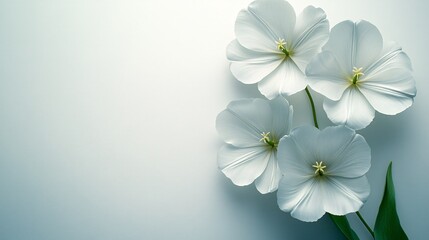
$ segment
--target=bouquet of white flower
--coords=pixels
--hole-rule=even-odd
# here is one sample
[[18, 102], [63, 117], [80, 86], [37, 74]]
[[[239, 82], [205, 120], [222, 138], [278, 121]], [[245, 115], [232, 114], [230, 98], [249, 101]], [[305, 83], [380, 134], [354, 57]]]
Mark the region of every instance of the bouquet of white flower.
[[[258, 89], [268, 99], [244, 99], [231, 102], [217, 117], [216, 126], [219, 134], [226, 144], [218, 151], [218, 164], [222, 172], [238, 186], [248, 185], [254, 182], [258, 191], [263, 194], [277, 191], [278, 207], [297, 219], [308, 222], [317, 221], [327, 212], [347, 239], [359, 239], [349, 224], [345, 215], [355, 212], [375, 239], [408, 239], [400, 224], [395, 205], [395, 196], [390, 164], [387, 173], [384, 195], [377, 217], [374, 230], [367, 224], [359, 212], [370, 193], [370, 185], [365, 175], [371, 166], [371, 150], [364, 137], [354, 131], [367, 127], [375, 117], [375, 110], [386, 115], [398, 114], [412, 105], [416, 91], [409, 58], [396, 43], [384, 42], [379, 30], [372, 24], [363, 20], [358, 22], [344, 21], [330, 29], [323, 9], [308, 6], [297, 17], [292, 6], [284, 0], [256, 0], [238, 14], [235, 26], [236, 39], [227, 46], [227, 56], [232, 74], [240, 81], [246, 84], [258, 83]], [[314, 126], [301, 126], [292, 130], [293, 108], [285, 97], [305, 90], [312, 109]], [[323, 108], [334, 125], [319, 131], [315, 108], [310, 88], [324, 96]]]

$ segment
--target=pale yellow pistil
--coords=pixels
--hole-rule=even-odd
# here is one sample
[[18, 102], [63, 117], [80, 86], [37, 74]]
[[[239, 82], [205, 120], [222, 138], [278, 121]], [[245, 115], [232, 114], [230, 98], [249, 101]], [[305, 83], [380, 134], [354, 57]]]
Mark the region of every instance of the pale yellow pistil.
[[323, 176], [325, 172], [326, 165], [323, 165], [323, 161], [317, 162], [317, 160], [315, 165], [312, 165], [312, 167], [316, 168], [315, 173], [316, 174], [321, 175], [319, 176]]
[[362, 71], [363, 68], [362, 67], [358, 68], [357, 67], [353, 67], [353, 73], [354, 73], [352, 81], [353, 81], [353, 84], [357, 84], [356, 83], [359, 79], [360, 77], [364, 75], [364, 73]]
[[272, 139], [271, 139], [269, 135], [270, 135], [270, 132], [265, 133], [264, 131], [263, 133], [261, 133], [262, 138], [259, 140], [262, 141], [271, 146], [272, 147], [277, 147], [277, 143]]
[[275, 42], [277, 46], [278, 50], [280, 50], [287, 56], [291, 55], [290, 54], [290, 52], [286, 49], [285, 45], [287, 44], [285, 40], [286, 39], [281, 38], [280, 37], [278, 41], [275, 41]]

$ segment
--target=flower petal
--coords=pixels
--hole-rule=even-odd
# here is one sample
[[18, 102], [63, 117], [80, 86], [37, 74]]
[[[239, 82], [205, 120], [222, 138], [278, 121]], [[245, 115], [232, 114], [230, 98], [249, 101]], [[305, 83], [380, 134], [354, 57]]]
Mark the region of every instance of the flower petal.
[[291, 5], [287, 1], [281, 0], [256, 0], [249, 5], [248, 10], [251, 13], [262, 23], [266, 26], [266, 28], [270, 31], [271, 35], [276, 38], [272, 40], [277, 40], [281, 38], [288, 40], [292, 37], [295, 25], [296, 19], [295, 11]]
[[376, 61], [379, 55], [383, 48], [383, 39], [379, 31], [376, 26], [365, 20], [361, 20], [355, 24], [354, 43], [355, 48], [354, 63], [354, 67], [358, 67], [358, 68], [362, 67], [364, 70]]
[[295, 13], [292, 7], [288, 2], [281, 0], [258, 0], [253, 2], [249, 5], [248, 10], [242, 10], [238, 15], [235, 26], [235, 33], [239, 42], [245, 47], [255, 51], [268, 52], [278, 52], [277, 46], [275, 42], [281, 38], [286, 39], [292, 34], [296, 18]]
[[231, 42], [230, 43], [227, 47], [226, 54], [227, 52], [227, 59], [233, 62], [237, 62], [258, 63], [263, 63], [271, 61], [280, 60], [281, 58], [279, 54], [277, 53], [273, 53], [261, 52], [253, 51], [244, 47], [243, 47], [236, 39]]
[[272, 99], [281, 94], [290, 95], [298, 92], [302, 90], [307, 86], [307, 82], [304, 74], [297, 66], [294, 62], [289, 59], [286, 59], [270, 74], [263, 79], [262, 81], [258, 83], [258, 87], [259, 91], [269, 99]]
[[366, 176], [361, 176], [363, 177], [348, 179], [350, 178], [341, 178], [337, 177], [331, 178], [326, 178], [326, 181], [320, 181], [322, 189], [324, 209], [325, 211], [335, 215], [346, 215], [346, 214], [358, 211], [363, 205], [370, 193], [370, 186]]
[[260, 141], [262, 132], [270, 132], [272, 127], [272, 112], [268, 101], [261, 99], [243, 99], [241, 100], [233, 101], [228, 105], [226, 110], [222, 111], [217, 117], [216, 122], [216, 127], [220, 136], [225, 142], [233, 145], [239, 147], [264, 146], [265, 144]]
[[391, 45], [386, 47], [386, 48], [378, 61], [374, 63], [367, 75], [361, 81], [360, 90], [376, 110], [381, 113], [390, 115], [394, 115], [403, 111], [411, 105], [416, 94], [416, 88], [414, 80], [411, 73], [411, 64], [408, 57], [399, 46]]
[[318, 134], [316, 142], [317, 142], [316, 146], [317, 151], [316, 155], [318, 159], [318, 161], [322, 161], [328, 165], [329, 165], [329, 169], [326, 169], [326, 171], [331, 171], [331, 165], [347, 148], [353, 140], [356, 135], [355, 131], [351, 129], [344, 126], [335, 126], [331, 127], [327, 127]]
[[371, 165], [371, 155], [369, 146], [365, 140], [361, 135], [355, 133], [355, 131], [343, 126], [336, 126], [334, 127], [328, 127], [321, 131], [318, 136], [317, 145], [317, 155], [318, 159], [326, 164], [325, 174], [329, 176], [338, 176], [348, 178], [354, 178], [363, 176], [369, 169]]
[[278, 166], [278, 163], [276, 158], [276, 154], [274, 151], [270, 156], [270, 158], [266, 167], [263, 173], [256, 179], [255, 183], [256, 187], [260, 193], [264, 194], [272, 192], [276, 190], [277, 190], [279, 182], [282, 176], [282, 174]]
[[247, 10], [241, 10], [238, 15], [235, 24], [235, 34], [239, 43], [246, 48], [250, 49], [254, 51], [265, 52], [271, 52], [273, 53], [278, 52], [276, 44], [275, 45], [276, 36], [273, 35], [264, 23], [251, 13]]
[[283, 136], [289, 134], [292, 125], [293, 113], [293, 108], [283, 96], [279, 95], [278, 97], [271, 101], [270, 100], [270, 105], [272, 113], [272, 124], [271, 133], [276, 140], [280, 140]]
[[353, 85], [346, 89], [343, 95], [339, 101], [334, 101], [327, 99], [324, 100], [323, 107], [328, 117], [334, 124], [341, 125], [345, 125], [353, 129], [358, 130], [363, 128], [370, 124], [374, 117], [375, 113], [374, 109], [358, 89]]
[[352, 53], [354, 38], [353, 39], [355, 24], [351, 21], [347, 20], [339, 23], [332, 28], [328, 42], [322, 47], [322, 51], [329, 51], [333, 53], [341, 67], [342, 71], [343, 72], [347, 73], [351, 71], [353, 67]]
[[314, 55], [320, 51], [321, 47], [325, 44], [328, 39], [329, 35], [329, 23], [327, 19], [324, 11], [320, 8], [316, 8], [312, 6], [307, 6], [303, 11], [297, 18], [292, 43], [293, 54], [291, 57], [303, 73], [307, 65], [314, 56]]
[[292, 171], [291, 173], [283, 176], [280, 180], [277, 195], [278, 205], [282, 211], [289, 212], [293, 210], [296, 205], [297, 205], [307, 192], [309, 187], [313, 184], [313, 179], [310, 177], [305, 177]]
[[275, 154], [271, 151], [268, 151], [266, 146], [261, 146], [245, 148], [238, 148], [231, 145], [225, 145], [218, 151], [218, 164], [220, 169], [227, 177], [231, 179], [234, 184], [239, 186], [243, 186], [251, 184], [257, 177], [259, 177], [266, 168], [269, 160], [272, 154]]
[[291, 216], [302, 221], [311, 222], [316, 221], [322, 217], [325, 213], [323, 206], [323, 202], [320, 198], [323, 194], [320, 189], [318, 180], [315, 178], [310, 178], [291, 173], [283, 176], [279, 184], [277, 195], [277, 200], [280, 210], [287, 212], [291, 212]]
[[381, 34], [375, 26], [368, 22], [363, 20], [356, 23], [349, 21], [343, 21], [332, 28], [331, 34], [329, 40], [323, 48], [324, 51], [331, 51], [336, 57], [341, 66], [345, 72], [349, 72], [352, 77], [353, 67], [361, 68], [362, 66], [364, 73], [366, 68], [370, 66], [376, 59], [380, 53], [383, 47], [383, 40]]
[[232, 61], [230, 68], [233, 75], [240, 81], [246, 84], [252, 84], [260, 81], [275, 69], [281, 64], [282, 60], [278, 53], [265, 53], [253, 51], [246, 48], [240, 45], [237, 40], [233, 40], [227, 47], [227, 56], [228, 60]]
[[320, 131], [316, 128], [311, 126], [304, 126], [293, 129], [289, 135], [282, 138], [279, 143], [278, 148], [277, 156], [279, 163], [280, 170], [286, 175], [294, 172], [298, 173], [303, 176], [313, 176], [314, 172], [314, 168], [311, 167], [317, 160], [315, 153], [317, 145], [317, 137]]
[[306, 69], [306, 73], [309, 86], [314, 90], [319, 93], [332, 100], [336, 101], [340, 99], [344, 92], [347, 87], [351, 84], [349, 80], [347, 80], [347, 74], [349, 73], [344, 72], [332, 52], [324, 51], [316, 56], [309, 64]]
[[[383, 50], [376, 61], [374, 61], [372, 65], [367, 68], [365, 77], [371, 79], [371, 76], [379, 73], [379, 72], [393, 68], [407, 69], [412, 71], [411, 61], [406, 53], [402, 51], [402, 49], [399, 45], [394, 42], [385, 42], [384, 45]], [[363, 77], [362, 81], [365, 79]]]
[[378, 112], [389, 115], [394, 115], [403, 111], [412, 105], [416, 90], [414, 80], [410, 72], [399, 69], [392, 69], [392, 70], [383, 74], [378, 76], [379, 83], [370, 83], [362, 84], [360, 90], [365, 96], [371, 104]]
[[241, 82], [247, 84], [253, 84], [259, 82], [268, 75], [282, 63], [282, 60], [275, 60], [277, 61], [272, 61], [261, 63], [236, 62], [231, 62], [230, 69], [235, 78]]

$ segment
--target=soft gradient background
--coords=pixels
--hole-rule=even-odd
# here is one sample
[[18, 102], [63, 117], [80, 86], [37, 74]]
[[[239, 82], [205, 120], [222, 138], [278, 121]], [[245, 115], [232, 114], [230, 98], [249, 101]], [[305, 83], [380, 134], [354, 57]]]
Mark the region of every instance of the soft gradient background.
[[[144, 1], [50, 0], [29, 1], [0, 1], [0, 239], [8, 240], [129, 239], [251, 240], [268, 239], [339, 239], [343, 238], [327, 217], [314, 224], [299, 222], [277, 208], [275, 194], [259, 195], [254, 186], [236, 187], [217, 169], [216, 154], [222, 143], [215, 130], [215, 117], [232, 100], [244, 97], [261, 97], [255, 86], [242, 85], [231, 76], [225, 56], [225, 47], [234, 37], [233, 28], [237, 12], [248, 5], [249, 0], [184, 0]], [[397, 206], [404, 228], [411, 239], [427, 239], [429, 208], [429, 174], [428, 115], [429, 89], [427, 75], [429, 31], [426, 1], [372, 0], [348, 1], [320, 0], [290, 0], [298, 13], [309, 4], [321, 7], [327, 12], [331, 26], [345, 19], [366, 19], [378, 26], [385, 39], [399, 42], [412, 59], [419, 94], [410, 109], [394, 117], [376, 115], [375, 121], [361, 133], [372, 147], [373, 165], [368, 175], [373, 192], [361, 212], [370, 224], [374, 223], [383, 190], [386, 167], [390, 160], [394, 162], [393, 170], [397, 192]], [[303, 94], [292, 97], [299, 124], [312, 123], [307, 100]], [[352, 215], [350, 219], [363, 240], [370, 236]], [[318, 112], [322, 127], [329, 125], [324, 112]], [[316, 95], [317, 106], [320, 110], [321, 97]]]

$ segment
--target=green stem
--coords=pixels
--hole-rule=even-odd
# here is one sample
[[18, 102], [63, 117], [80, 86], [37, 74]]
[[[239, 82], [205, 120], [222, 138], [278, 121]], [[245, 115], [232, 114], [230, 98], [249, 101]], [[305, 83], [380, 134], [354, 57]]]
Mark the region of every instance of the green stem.
[[366, 228], [370, 233], [371, 234], [373, 238], [375, 238], [374, 233], [372, 229], [370, 227], [366, 222], [358, 210], [356, 213], [359, 218]]
[[316, 112], [314, 102], [310, 92], [307, 86], [305, 89], [305, 90], [309, 99], [311, 105], [313, 117], [314, 124], [316, 128], [319, 128], [317, 120]]

